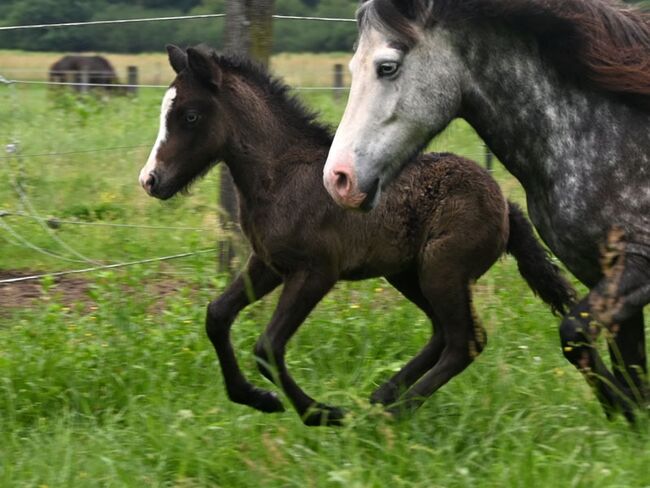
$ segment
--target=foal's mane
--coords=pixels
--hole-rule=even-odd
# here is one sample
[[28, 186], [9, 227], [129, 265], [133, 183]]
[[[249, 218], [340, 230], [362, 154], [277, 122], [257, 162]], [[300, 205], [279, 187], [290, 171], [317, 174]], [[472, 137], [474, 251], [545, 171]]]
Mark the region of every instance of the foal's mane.
[[473, 21], [501, 22], [516, 30], [536, 36], [542, 53], [556, 65], [561, 73], [589, 83], [595, 88], [623, 96], [629, 102], [650, 111], [650, 15], [638, 8], [631, 8], [617, 0], [368, 0], [364, 0], [359, 12], [359, 22], [362, 29], [368, 23], [383, 26], [398, 35], [409, 47], [418, 40], [414, 25], [430, 29], [436, 22]]
[[318, 121], [317, 114], [309, 109], [291, 92], [291, 88], [279, 79], [271, 75], [265, 67], [242, 56], [218, 53], [214, 51], [206, 52], [218, 66], [225, 71], [237, 75], [253, 85], [263, 94], [266, 101], [272, 106], [276, 108], [278, 113], [282, 114], [285, 122], [305, 136], [311, 138], [320, 144], [330, 146], [333, 138], [332, 131], [330, 127]]

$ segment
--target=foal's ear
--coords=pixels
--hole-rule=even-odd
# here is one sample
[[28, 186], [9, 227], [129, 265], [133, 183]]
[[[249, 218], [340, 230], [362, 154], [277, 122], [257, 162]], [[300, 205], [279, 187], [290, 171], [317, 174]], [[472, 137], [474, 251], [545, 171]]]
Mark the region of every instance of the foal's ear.
[[177, 74], [187, 67], [187, 55], [182, 49], [177, 46], [170, 44], [166, 45], [166, 49], [168, 53], [169, 61], [171, 66]]
[[212, 87], [217, 88], [221, 87], [222, 73], [220, 67], [213, 61], [211, 56], [205, 54], [205, 53], [198, 49], [190, 47], [187, 51], [188, 67], [202, 82]]

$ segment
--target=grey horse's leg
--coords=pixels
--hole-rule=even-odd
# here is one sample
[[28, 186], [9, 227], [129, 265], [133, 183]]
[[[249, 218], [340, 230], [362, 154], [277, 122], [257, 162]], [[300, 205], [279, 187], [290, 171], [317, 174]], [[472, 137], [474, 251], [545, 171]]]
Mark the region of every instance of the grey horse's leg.
[[630, 392], [636, 403], [642, 404], [650, 399], [650, 390], [648, 386], [648, 375], [646, 345], [643, 311], [643, 307], [650, 302], [650, 259], [634, 254], [624, 255], [619, 267], [619, 273], [608, 273], [604, 281], [595, 290], [599, 297], [591, 305], [596, 308], [596, 318], [605, 324], [611, 333], [610, 352], [615, 376], [630, 389]]
[[626, 388], [607, 368], [599, 354], [594, 344], [600, 333], [600, 325], [595, 322], [589, 305], [589, 297], [585, 297], [563, 318], [559, 329], [563, 354], [567, 360], [579, 370], [594, 390], [608, 417], [612, 416], [615, 411], [621, 410], [629, 421], [634, 418]]
[[[638, 256], [621, 254], [616, 262], [606, 271], [606, 275], [563, 321], [560, 330], [564, 356], [584, 374], [594, 389], [608, 416], [620, 409], [628, 420], [634, 421], [634, 404], [642, 404], [648, 400], [647, 363], [643, 314], [643, 306], [650, 301], [650, 262]], [[603, 326], [609, 331], [609, 348], [613, 366], [613, 375], [604, 365], [593, 344]]]

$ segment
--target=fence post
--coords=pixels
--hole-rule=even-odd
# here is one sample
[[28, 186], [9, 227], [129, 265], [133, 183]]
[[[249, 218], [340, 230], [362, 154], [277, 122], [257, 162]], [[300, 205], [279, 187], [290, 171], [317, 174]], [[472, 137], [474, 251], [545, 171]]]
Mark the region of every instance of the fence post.
[[[232, 53], [250, 57], [267, 66], [270, 57], [272, 40], [272, 16], [274, 4], [274, 0], [226, 0], [225, 51]], [[237, 198], [232, 177], [226, 165], [222, 163], [220, 174], [220, 192], [219, 201], [220, 207], [223, 211], [220, 215], [220, 222], [223, 229], [228, 233], [238, 234], [239, 230], [237, 215]], [[219, 242], [219, 259], [218, 266], [220, 271], [232, 271], [232, 261], [235, 256], [234, 242], [233, 236], [227, 236]]]
[[138, 85], [138, 66], [127, 66], [127, 84], [132, 86], [126, 87], [126, 92], [131, 95], [136, 95], [138, 90], [136, 85]]
[[487, 144], [484, 143], [485, 157], [485, 162], [486, 168], [489, 172], [493, 170], [493, 161], [494, 157], [493, 154], [487, 145]]
[[344, 69], [342, 64], [338, 63], [334, 65], [334, 77], [333, 82], [334, 94], [334, 98], [337, 102], [340, 100], [343, 86]]
[[90, 75], [89, 71], [83, 69], [80, 73], [79, 80], [80, 86], [77, 87], [78, 91], [82, 93], [88, 93], [89, 87], [88, 85], [90, 81]]

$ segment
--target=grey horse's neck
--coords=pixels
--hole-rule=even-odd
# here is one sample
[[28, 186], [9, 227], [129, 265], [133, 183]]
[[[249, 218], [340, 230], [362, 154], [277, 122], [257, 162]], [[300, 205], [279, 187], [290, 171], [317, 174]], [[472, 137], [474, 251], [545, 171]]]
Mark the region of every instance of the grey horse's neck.
[[556, 68], [540, 56], [537, 41], [500, 30], [475, 29], [461, 41], [470, 77], [464, 95], [462, 116], [473, 126], [507, 168], [523, 184], [528, 197], [530, 214], [541, 235], [554, 252], [565, 259], [571, 269], [589, 280], [596, 277], [598, 246], [608, 228], [617, 223], [633, 231], [645, 225], [638, 218], [639, 212], [650, 210], [650, 138], [648, 114], [624, 103], [611, 95], [579, 86], [577, 82], [560, 76]]
[[486, 30], [467, 51], [467, 62], [472, 78], [464, 97], [464, 116], [493, 148], [504, 164], [528, 188], [555, 182], [558, 170], [568, 178], [572, 167], [579, 166], [582, 170], [597, 165], [605, 159], [613, 162], [619, 159], [615, 149], [621, 138], [625, 136], [616, 122], [629, 118], [630, 109], [602, 94], [577, 88], [570, 82], [561, 78], [554, 67], [540, 57], [534, 40], [509, 35], [502, 31]]

